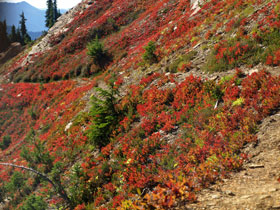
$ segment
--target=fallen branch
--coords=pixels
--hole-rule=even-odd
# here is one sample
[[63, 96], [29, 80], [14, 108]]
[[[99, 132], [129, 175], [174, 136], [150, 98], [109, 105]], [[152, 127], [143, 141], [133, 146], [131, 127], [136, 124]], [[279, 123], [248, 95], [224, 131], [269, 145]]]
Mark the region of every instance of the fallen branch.
[[[32, 172], [38, 175], [50, 183], [54, 188], [57, 193], [72, 207], [71, 202], [65, 191], [61, 185], [58, 185], [56, 184], [49, 178], [44, 174], [34, 169], [23, 166], [13, 164], [9, 163], [0, 163], [0, 165], [7, 166], [9, 166], [22, 169], [28, 171]], [[73, 208], [71, 207], [70, 207], [71, 209]]]

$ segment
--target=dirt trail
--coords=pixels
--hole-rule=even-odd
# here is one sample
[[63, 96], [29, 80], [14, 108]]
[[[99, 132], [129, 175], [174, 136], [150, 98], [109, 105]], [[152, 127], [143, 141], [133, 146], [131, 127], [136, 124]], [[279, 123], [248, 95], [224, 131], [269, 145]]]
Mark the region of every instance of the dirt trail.
[[280, 110], [279, 112], [267, 118], [261, 123], [258, 135], [258, 142], [254, 145], [252, 144], [244, 149], [247, 154], [249, 154], [249, 158], [248, 162], [244, 164], [244, 169], [240, 172], [232, 174], [228, 179], [225, 179], [208, 189], [203, 190], [198, 197], [198, 203], [190, 205], [189, 204], [187, 210], [203, 210], [201, 209], [212, 210], [267, 210], [280, 209], [280, 184], [277, 180], [280, 176]]

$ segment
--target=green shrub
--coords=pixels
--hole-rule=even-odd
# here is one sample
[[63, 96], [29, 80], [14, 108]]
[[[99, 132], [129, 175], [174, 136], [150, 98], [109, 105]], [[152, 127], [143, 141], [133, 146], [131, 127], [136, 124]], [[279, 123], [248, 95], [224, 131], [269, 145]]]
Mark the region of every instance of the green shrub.
[[34, 147], [33, 151], [30, 151], [28, 147], [24, 146], [23, 147], [20, 154], [22, 158], [24, 158], [28, 163], [29, 167], [37, 169], [38, 164], [44, 164], [44, 173], [46, 173], [50, 172], [53, 166], [53, 156], [52, 158], [44, 143], [35, 137], [35, 132], [32, 128], [31, 131], [28, 133], [26, 138], [25, 139], [27, 143], [34, 146]]
[[9, 192], [15, 192], [19, 189], [25, 185], [24, 177], [22, 173], [17, 171], [15, 171], [12, 176], [9, 183], [6, 186], [6, 190]]
[[167, 156], [162, 158], [160, 163], [161, 167], [167, 170], [171, 170], [175, 169], [177, 164], [175, 158], [171, 155], [169, 156]]
[[[88, 188], [85, 187], [85, 182], [82, 181], [84, 177], [84, 173], [80, 164], [76, 163], [73, 167], [70, 176], [71, 185], [69, 187], [69, 193], [71, 196], [71, 201], [76, 205], [80, 204], [81, 201], [85, 199], [84, 198], [90, 195], [90, 191], [89, 193]], [[89, 199], [88, 197], [88, 201]], [[84, 195], [85, 194], [87, 195]]]
[[205, 91], [211, 95], [211, 96], [217, 100], [221, 100], [223, 96], [223, 93], [219, 85], [216, 85], [215, 81], [211, 80], [207, 81], [206, 81], [204, 85], [205, 85]]
[[188, 53], [188, 54], [180, 56], [170, 65], [168, 67], [168, 71], [172, 73], [176, 73], [178, 71], [178, 67], [180, 68], [183, 64], [187, 64], [199, 53], [196, 51], [192, 51]]
[[41, 196], [30, 195], [27, 199], [23, 205], [23, 206], [20, 207], [20, 210], [43, 210], [47, 209], [47, 204], [43, 199]]
[[105, 50], [103, 45], [99, 40], [97, 35], [96, 38], [90, 42], [87, 46], [87, 50], [88, 50], [87, 54], [93, 59], [94, 64], [98, 66], [99, 68], [104, 69], [108, 64], [111, 60], [111, 56], [108, 53], [106, 49]]
[[[259, 36], [259, 42], [263, 47], [261, 53], [259, 53], [258, 58], [261, 62], [265, 63], [265, 62], [269, 65], [273, 65], [274, 63], [275, 62], [268, 63], [267, 60], [268, 56], [272, 56], [273, 57], [275, 56], [275, 52], [279, 50], [280, 46], [280, 30], [275, 28], [268, 32], [260, 33]], [[279, 61], [275, 63], [277, 64], [278, 63], [279, 65]], [[280, 59], [276, 59], [278, 60]]]
[[213, 48], [210, 54], [208, 55], [207, 62], [204, 66], [204, 70], [210, 72], [218, 72], [227, 70], [244, 65], [255, 65], [259, 63], [265, 63], [269, 65], [278, 65], [279, 63], [278, 58], [276, 62], [268, 62], [268, 57], [274, 58], [275, 52], [279, 50], [280, 44], [280, 30], [277, 28], [270, 28], [268, 31], [262, 32], [257, 27], [251, 31], [251, 35], [255, 36], [248, 39], [240, 38], [235, 38], [225, 41], [226, 40], [221, 41], [217, 44]]
[[229, 75], [222, 77], [220, 81], [220, 84], [224, 84], [229, 81], [235, 76], [233, 75]]
[[258, 46], [257, 42], [253, 40], [240, 40], [235, 38], [227, 41], [224, 40], [215, 45], [207, 59], [207, 61], [203, 68], [204, 70], [212, 73], [215, 72], [219, 72], [224, 71], [247, 64], [250, 65], [256, 65], [259, 61], [259, 55], [261, 50]]
[[43, 126], [40, 132], [40, 134], [44, 134], [47, 133], [51, 126], [51, 124], [45, 124], [47, 125]]
[[38, 113], [36, 113], [36, 109], [35, 111], [33, 104], [31, 108], [31, 109], [28, 110], [29, 115], [31, 116], [32, 120], [34, 120], [38, 119]]
[[5, 135], [7, 136], [4, 136], [2, 142], [0, 142], [0, 148], [3, 150], [7, 149], [11, 143], [11, 137], [9, 135]]
[[155, 43], [151, 41], [150, 41], [147, 46], [144, 47], [145, 51], [145, 53], [143, 55], [143, 60], [148, 63], [151, 64], [155, 63], [159, 60], [158, 59], [155, 53], [156, 47], [155, 48]]
[[100, 88], [96, 88], [97, 94], [98, 92], [98, 97], [92, 96], [91, 100], [92, 104], [89, 115], [92, 117], [92, 125], [89, 130], [87, 134], [91, 143], [96, 146], [100, 148], [106, 145], [110, 142], [110, 136], [112, 132], [115, 128], [118, 123], [119, 116], [120, 114], [116, 108], [116, 100], [115, 96], [118, 92], [112, 87], [108, 91]]

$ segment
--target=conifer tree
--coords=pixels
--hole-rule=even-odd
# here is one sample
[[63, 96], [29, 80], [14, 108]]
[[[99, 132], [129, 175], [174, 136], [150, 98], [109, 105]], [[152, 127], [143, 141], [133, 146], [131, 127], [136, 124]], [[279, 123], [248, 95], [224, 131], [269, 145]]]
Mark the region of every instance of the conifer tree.
[[16, 31], [16, 40], [21, 43], [22, 43], [22, 39], [20, 31], [20, 30], [19, 26]]
[[53, 7], [52, 0], [47, 0], [47, 5], [46, 16], [45, 14], [46, 19], [45, 26], [49, 28], [52, 27], [53, 23], [53, 17], [52, 19], [53, 13]]
[[16, 29], [15, 25], [12, 25], [11, 33], [10, 37], [10, 41], [12, 42], [16, 42], [20, 40], [17, 39]]
[[27, 19], [25, 18], [24, 13], [23, 11], [22, 14], [20, 16], [20, 23], [19, 21], [20, 25], [21, 39], [21, 43], [22, 45], [26, 44], [31, 41], [31, 39], [27, 32], [26, 24], [25, 24]]
[[45, 23], [46, 27], [51, 28], [54, 24], [59, 16], [61, 15], [59, 11], [58, 13], [57, 6], [57, 0], [47, 0], [47, 5], [46, 16], [45, 14], [46, 19]]
[[6, 20], [4, 20], [3, 23], [3, 28], [5, 36], [7, 37], [7, 29]]
[[156, 47], [154, 42], [152, 41], [150, 41], [147, 46], [144, 47], [145, 51], [145, 53], [143, 55], [143, 60], [150, 64], [156, 63], [158, 59], [155, 53]]
[[99, 41], [98, 36], [97, 34], [96, 37], [96, 38], [90, 42], [88, 43], [87, 48], [87, 53], [93, 60], [94, 64], [98, 66], [101, 70], [104, 70], [106, 66], [110, 63], [111, 59], [111, 57], [106, 49], [105, 49], [103, 44]]
[[7, 27], [5, 19], [3, 22], [0, 22], [0, 41], [1, 43], [0, 48], [0, 52], [5, 51], [8, 47], [10, 44], [10, 43], [7, 33]]
[[54, 22], [56, 22], [56, 21], [59, 16], [58, 15], [57, 4], [57, 0], [54, 0], [53, 4], [54, 16]]
[[27, 32], [26, 24], [25, 24], [27, 19], [25, 18], [24, 13], [23, 11], [22, 14], [20, 16], [20, 20], [19, 25], [20, 23], [20, 29], [22, 37], [24, 37]]

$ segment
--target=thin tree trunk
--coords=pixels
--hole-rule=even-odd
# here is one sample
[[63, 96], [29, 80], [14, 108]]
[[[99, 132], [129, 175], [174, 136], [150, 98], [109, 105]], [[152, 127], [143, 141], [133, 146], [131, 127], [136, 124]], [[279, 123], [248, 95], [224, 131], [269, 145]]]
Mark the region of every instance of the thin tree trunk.
[[38, 175], [50, 183], [61, 197], [65, 200], [70, 207], [72, 209], [73, 209], [69, 197], [68, 197], [66, 192], [61, 185], [58, 185], [56, 184], [44, 174], [31, 168], [30, 168], [23, 166], [13, 164], [9, 163], [0, 163], [0, 165], [7, 166], [9, 166], [22, 169], [25, 170], [30, 171]]

